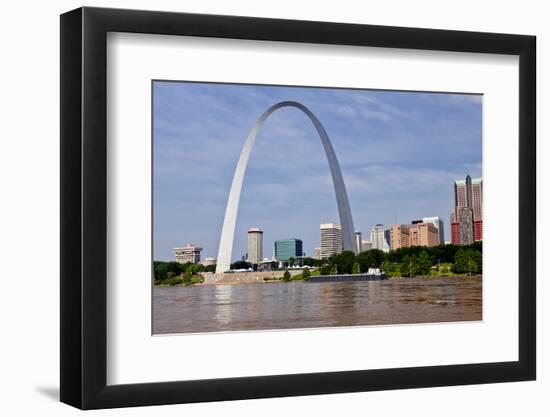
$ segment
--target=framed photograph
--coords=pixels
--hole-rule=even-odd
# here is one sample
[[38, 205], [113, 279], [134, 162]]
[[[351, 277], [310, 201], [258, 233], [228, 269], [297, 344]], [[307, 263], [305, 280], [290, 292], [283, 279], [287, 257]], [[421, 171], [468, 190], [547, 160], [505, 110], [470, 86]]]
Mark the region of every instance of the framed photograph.
[[61, 15], [61, 401], [83, 409], [122, 407], [533, 380], [536, 376], [536, 251], [535, 40], [534, 36], [84, 7]]

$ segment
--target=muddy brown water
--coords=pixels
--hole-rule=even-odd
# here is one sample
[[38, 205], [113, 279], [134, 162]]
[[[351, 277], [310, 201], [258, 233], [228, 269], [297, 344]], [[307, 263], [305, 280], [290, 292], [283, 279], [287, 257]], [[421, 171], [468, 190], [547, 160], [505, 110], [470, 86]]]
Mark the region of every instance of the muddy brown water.
[[301, 282], [258, 284], [193, 286], [185, 287], [153, 287], [153, 334], [177, 333], [309, 328], [364, 325], [452, 322], [482, 320], [482, 277], [445, 278], [418, 278], [363, 282], [307, 283]]

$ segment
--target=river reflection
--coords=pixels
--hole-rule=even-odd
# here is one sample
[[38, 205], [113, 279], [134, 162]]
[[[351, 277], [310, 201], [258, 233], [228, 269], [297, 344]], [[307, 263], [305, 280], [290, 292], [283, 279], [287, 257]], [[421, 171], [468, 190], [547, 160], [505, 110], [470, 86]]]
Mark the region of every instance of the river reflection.
[[153, 287], [153, 334], [243, 330], [282, 329], [363, 325], [417, 323], [482, 320], [482, 286], [480, 277], [455, 278], [403, 279], [382, 281], [323, 283], [305, 283], [301, 282], [234, 285], [219, 285], [184, 287]]

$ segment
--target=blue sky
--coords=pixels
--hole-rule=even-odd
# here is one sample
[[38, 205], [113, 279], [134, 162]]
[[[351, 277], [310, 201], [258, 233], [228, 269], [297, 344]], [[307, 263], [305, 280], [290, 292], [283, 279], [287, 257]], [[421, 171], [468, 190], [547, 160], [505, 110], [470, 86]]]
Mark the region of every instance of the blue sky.
[[[453, 181], [466, 176], [479, 177], [482, 173], [482, 97], [474, 95], [243, 85], [155, 81], [153, 86], [154, 216], [154, 260], [173, 260], [172, 248], [191, 242], [203, 247], [202, 257], [216, 256], [226, 204], [234, 170], [244, 141], [255, 121], [268, 107], [280, 101], [291, 100], [304, 104], [319, 118], [330, 137], [341, 167], [349, 198], [355, 227], [367, 239], [370, 228], [375, 224], [409, 223], [416, 218], [439, 216], [445, 222], [445, 236], [449, 238], [449, 215], [453, 205], [452, 190]], [[232, 258], [236, 260], [246, 253], [248, 227], [256, 226], [264, 229], [264, 257], [271, 257], [274, 240], [295, 237], [303, 240], [305, 253], [310, 256], [319, 242], [319, 223], [340, 223], [328, 165], [321, 143], [309, 119], [296, 108], [283, 108], [273, 113], [263, 126], [251, 155], [242, 191]]]

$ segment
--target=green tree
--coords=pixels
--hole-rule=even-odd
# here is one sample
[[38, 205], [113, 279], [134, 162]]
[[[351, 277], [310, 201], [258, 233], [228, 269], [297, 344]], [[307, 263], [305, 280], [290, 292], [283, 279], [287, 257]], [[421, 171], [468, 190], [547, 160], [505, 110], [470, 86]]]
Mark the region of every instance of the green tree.
[[344, 274], [348, 274], [352, 273], [353, 266], [355, 262], [355, 254], [351, 251], [344, 251], [339, 254], [332, 255], [329, 259], [329, 264], [336, 267], [339, 273]]
[[198, 274], [198, 273], [203, 271], [204, 270], [204, 266], [201, 264], [195, 263], [197, 264], [188, 264], [185, 270], [186, 273], [192, 276], [193, 275]]
[[[473, 259], [476, 263], [477, 267], [477, 273], [482, 273], [483, 258], [482, 253], [482, 252], [478, 250], [472, 249], [473, 253], [472, 254]], [[480, 242], [475, 242], [478, 243], [482, 243]]]
[[481, 252], [471, 248], [466, 249], [460, 248], [455, 256], [455, 259], [451, 269], [456, 273], [466, 273], [470, 275], [482, 271], [482, 256]]
[[464, 273], [466, 272], [468, 267], [467, 262], [467, 258], [465, 250], [462, 248], [457, 251], [454, 258], [454, 261], [451, 268], [452, 272], [457, 273]]
[[374, 267], [376, 268], [380, 268], [385, 258], [385, 254], [382, 250], [378, 249], [371, 249], [370, 252], [374, 258]]
[[330, 265], [326, 264], [322, 266], [321, 265], [320, 271], [320, 275], [330, 275], [332, 267]]
[[301, 260], [301, 266], [314, 266], [314, 260], [312, 258], [306, 257], [302, 257]]
[[291, 275], [289, 271], [287, 270], [286, 269], [283, 275], [283, 278], [282, 278], [284, 282], [288, 282], [291, 281]]
[[247, 269], [251, 268], [252, 264], [248, 262], [241, 260], [235, 262], [230, 265], [230, 268], [234, 270], [241, 269]]
[[412, 277], [416, 275], [417, 273], [417, 259], [415, 255], [410, 256], [406, 255], [405, 255], [402, 260], [401, 267], [401, 275], [405, 277]]
[[432, 262], [429, 255], [428, 254], [426, 250], [420, 252], [418, 256], [416, 267], [416, 273], [420, 275], [429, 275], [431, 269], [432, 263]]
[[367, 272], [369, 268], [377, 266], [376, 265], [376, 258], [374, 254], [372, 252], [374, 251], [370, 250], [372, 251], [367, 251], [359, 253], [356, 257], [356, 262], [359, 264], [360, 268], [360, 272], [366, 273]]
[[405, 277], [409, 276], [410, 272], [410, 257], [407, 255], [406, 255], [402, 258], [401, 263], [401, 269], [400, 267], [401, 276]]
[[294, 257], [290, 257], [288, 261], [289, 261], [289, 266], [294, 266], [295, 262], [296, 264], [296, 259]]
[[477, 241], [470, 245], [470, 248], [481, 253], [482, 253], [482, 249], [483, 245], [482, 241]]
[[469, 255], [471, 254], [467, 254], [467, 271], [468, 275], [472, 275], [472, 274], [477, 272], [478, 267], [477, 264], [472, 256]]
[[309, 268], [305, 268], [302, 273], [302, 279], [306, 281], [310, 279], [311, 275]]
[[302, 259], [302, 265], [305, 266], [312, 266], [310, 267], [320, 266], [319, 261], [310, 257], [306, 257]]
[[353, 275], [354, 274], [359, 274], [360, 272], [360, 266], [358, 262], [354, 262], [352, 270]]
[[184, 271], [187, 266], [190, 263], [182, 264], [178, 263], [178, 262], [173, 261], [167, 263], [167, 267], [168, 271], [170, 271], [174, 272], [178, 274]]
[[330, 270], [330, 275], [335, 275], [339, 274], [339, 271], [336, 265], [334, 265]]
[[155, 261], [153, 264], [153, 271], [155, 280], [161, 280], [166, 278], [166, 274], [168, 271], [167, 263], [165, 262], [159, 261]]
[[455, 258], [452, 267], [452, 271], [456, 273], [466, 273], [468, 269], [468, 258], [465, 249], [462, 248], [456, 253]]

